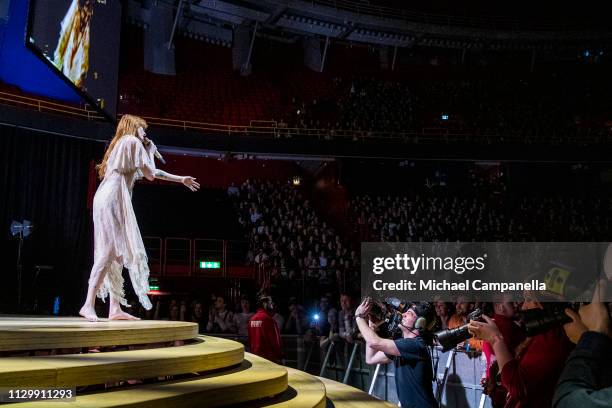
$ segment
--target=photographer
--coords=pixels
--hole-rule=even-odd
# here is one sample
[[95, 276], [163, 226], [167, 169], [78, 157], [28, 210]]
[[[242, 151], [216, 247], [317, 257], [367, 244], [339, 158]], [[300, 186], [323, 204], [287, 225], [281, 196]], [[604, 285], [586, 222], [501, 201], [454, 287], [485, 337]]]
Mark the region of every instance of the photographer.
[[576, 347], [568, 358], [555, 392], [553, 404], [553, 408], [566, 408], [579, 406], [583, 408], [599, 408], [610, 407], [612, 403], [612, 344], [612, 329], [609, 312], [604, 304], [599, 301], [604, 297], [599, 294], [605, 288], [603, 280], [595, 292], [591, 304], [581, 307], [578, 314], [570, 309], [566, 309], [566, 313], [573, 321], [563, 326], [565, 331], [572, 342], [577, 343]]
[[433, 320], [433, 308], [428, 304], [413, 306], [403, 313], [400, 327], [402, 338], [395, 340], [380, 338], [372, 327], [378, 322], [372, 322], [370, 315], [373, 300], [366, 298], [357, 309], [355, 314], [357, 324], [362, 335], [366, 342], [366, 363], [371, 364], [387, 364], [393, 361], [395, 365], [395, 378], [398, 397], [403, 408], [433, 408], [438, 406], [434, 397], [432, 388], [433, 374], [431, 357], [427, 348], [428, 345], [421, 335], [421, 329], [417, 328], [427, 326], [426, 320]]
[[[493, 303], [493, 319], [500, 332], [509, 351], [513, 353], [517, 346], [524, 341], [525, 336], [522, 330], [516, 321], [517, 304], [511, 300], [510, 294], [501, 294], [496, 297], [498, 301]], [[491, 398], [491, 404], [493, 408], [502, 407], [505, 405], [507, 391], [498, 380], [499, 367], [495, 355], [495, 351], [489, 342], [483, 342], [483, 351], [486, 361], [485, 377], [481, 380], [484, 390], [483, 392]]]
[[[472, 335], [489, 343], [494, 350], [498, 365], [502, 384], [508, 391], [505, 408], [528, 407], [550, 407], [555, 387], [559, 374], [563, 368], [565, 360], [571, 349], [571, 344], [561, 327], [555, 327], [535, 336], [528, 338], [519, 345], [513, 353], [508, 347], [504, 338], [494, 320], [483, 314], [484, 322], [476, 321], [470, 321], [469, 330]], [[523, 304], [522, 310], [549, 307], [527, 297]]]

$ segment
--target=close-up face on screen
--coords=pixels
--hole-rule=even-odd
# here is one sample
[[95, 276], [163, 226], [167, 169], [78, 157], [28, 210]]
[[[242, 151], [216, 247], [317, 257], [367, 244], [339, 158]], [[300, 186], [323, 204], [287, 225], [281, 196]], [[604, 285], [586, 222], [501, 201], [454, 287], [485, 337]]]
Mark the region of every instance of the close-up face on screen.
[[87, 94], [100, 107], [113, 115], [116, 108], [116, 93], [119, 35], [121, 16], [121, 6], [118, 0], [32, 0], [30, 6], [30, 25], [26, 41], [63, 76], [81, 91]]

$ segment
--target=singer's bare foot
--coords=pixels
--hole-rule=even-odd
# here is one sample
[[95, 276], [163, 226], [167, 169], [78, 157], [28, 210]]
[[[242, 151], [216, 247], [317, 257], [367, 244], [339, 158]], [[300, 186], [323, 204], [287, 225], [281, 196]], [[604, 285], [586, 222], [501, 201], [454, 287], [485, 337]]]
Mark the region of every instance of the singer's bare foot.
[[79, 310], [79, 315], [87, 319], [88, 321], [95, 322], [99, 321], [99, 318], [98, 318], [94, 308], [86, 305], [85, 305]]
[[108, 316], [109, 320], [140, 320], [140, 318], [134, 316], [128, 313], [121, 310], [118, 310], [108, 314], [110, 315]]

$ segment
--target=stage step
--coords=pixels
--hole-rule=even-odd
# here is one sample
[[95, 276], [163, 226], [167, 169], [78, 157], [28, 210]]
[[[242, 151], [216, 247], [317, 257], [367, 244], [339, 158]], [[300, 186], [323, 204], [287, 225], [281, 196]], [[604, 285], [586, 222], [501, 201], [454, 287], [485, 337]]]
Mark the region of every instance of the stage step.
[[97, 322], [89, 322], [83, 318], [77, 317], [39, 317], [19, 316], [9, 317], [3, 315], [0, 319], [0, 351], [20, 351], [101, 346], [113, 346], [157, 343], [191, 339], [198, 335], [198, 325], [194, 323], [174, 321], [112, 321], [104, 320]]
[[[53, 401], [55, 408], [67, 407], [99, 408], [108, 407], [249, 407], [270, 408], [391, 407], [395, 405], [374, 398], [355, 388], [279, 365], [245, 352], [243, 344], [227, 339], [197, 335], [197, 325], [192, 323], [159, 321], [113, 322], [106, 321], [91, 323], [79, 318], [8, 317], [0, 317], [0, 350], [13, 357], [0, 357], [0, 387], [38, 388], [67, 387], [110, 384], [128, 380], [154, 379], [167, 376], [178, 376], [171, 380], [113, 387], [97, 391], [100, 387], [79, 390], [75, 401]], [[78, 353], [82, 347], [132, 345], [131, 350], [94, 353], [35, 356], [18, 356], [35, 351], [54, 349], [75, 349], [74, 353]], [[18, 403], [18, 407], [46, 407], [51, 403], [44, 401]], [[191, 340], [188, 345], [171, 346], [176, 340]]]
[[[246, 352], [244, 362], [239, 366], [231, 369], [218, 371], [190, 379], [185, 379], [135, 386], [114, 390], [110, 389], [105, 391], [82, 395], [78, 395], [76, 401], [64, 402], [57, 401], [53, 402], [53, 407], [57, 408], [66, 407], [96, 408], [113, 407], [127, 407], [134, 408], [139, 407], [158, 408], [177, 407], [218, 407], [239, 404], [274, 396], [282, 393], [287, 389], [288, 383], [287, 370], [283, 367]], [[44, 407], [49, 406], [50, 402], [42, 401], [14, 404], [18, 408], [33, 407]]]
[[181, 346], [124, 351], [32, 357], [12, 357], [0, 359], [0, 386], [43, 387], [79, 386], [105, 383], [123, 380], [143, 378], [154, 378], [160, 376], [209, 371], [230, 367], [242, 363], [244, 355], [244, 346], [236, 341], [206, 336], [199, 336], [195, 344]]
[[397, 408], [397, 405], [381, 400], [369, 395], [365, 392], [353, 387], [329, 379], [318, 377], [325, 385], [328, 402], [327, 408]]
[[307, 373], [291, 368], [286, 367], [288, 374], [289, 387], [283, 393], [272, 398], [268, 398], [258, 401], [252, 401], [245, 404], [238, 405], [238, 407], [245, 408], [320, 408], [326, 407], [326, 393], [324, 384], [316, 377]]

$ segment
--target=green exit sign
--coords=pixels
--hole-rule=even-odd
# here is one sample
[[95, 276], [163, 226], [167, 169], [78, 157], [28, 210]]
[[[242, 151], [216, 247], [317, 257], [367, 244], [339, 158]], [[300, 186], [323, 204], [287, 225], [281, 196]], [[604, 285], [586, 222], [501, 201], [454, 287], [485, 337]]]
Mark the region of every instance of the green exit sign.
[[200, 269], [219, 269], [221, 268], [220, 263], [221, 262], [215, 261], [200, 261]]

